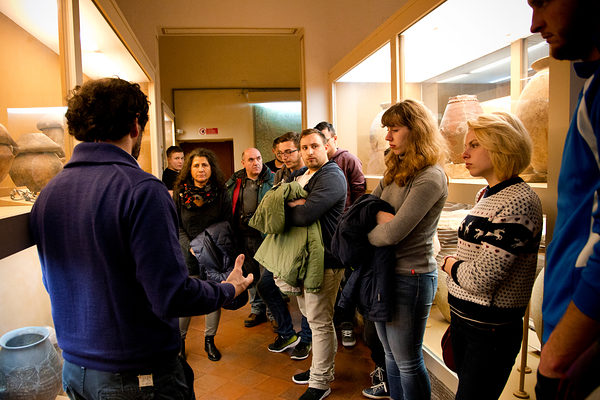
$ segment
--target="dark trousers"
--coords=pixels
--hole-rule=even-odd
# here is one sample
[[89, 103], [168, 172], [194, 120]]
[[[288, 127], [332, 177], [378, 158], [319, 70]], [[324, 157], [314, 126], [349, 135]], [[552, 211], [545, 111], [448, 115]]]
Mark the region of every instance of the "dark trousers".
[[510, 324], [495, 326], [468, 321], [452, 313], [451, 318], [451, 336], [454, 356], [459, 382], [456, 399], [463, 400], [471, 399], [484, 400], [488, 399], [495, 400], [499, 398], [505, 386], [521, 346], [523, 320], [517, 320]]
[[[65, 360], [63, 367], [63, 389], [70, 399], [75, 400], [138, 400], [153, 399], [176, 400], [188, 400], [195, 399], [193, 388], [193, 372], [191, 368], [183, 358], [177, 357], [161, 366], [148, 371], [143, 371], [114, 373], [91, 369], [79, 366]], [[146, 376], [151, 375], [151, 380]]]
[[291, 316], [281, 292], [275, 283], [273, 273], [265, 268], [262, 275], [261, 275], [256, 287], [260, 296], [270, 310], [273, 317], [276, 321], [278, 325], [278, 334], [282, 337], [286, 339], [294, 335], [295, 333]]

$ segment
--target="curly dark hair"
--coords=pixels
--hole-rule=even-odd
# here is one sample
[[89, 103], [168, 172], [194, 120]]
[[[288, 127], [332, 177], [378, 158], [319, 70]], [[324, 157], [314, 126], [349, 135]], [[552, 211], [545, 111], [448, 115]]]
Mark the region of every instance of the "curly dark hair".
[[68, 101], [68, 108], [66, 115], [69, 133], [78, 140], [86, 142], [113, 140], [119, 140], [129, 133], [134, 126], [135, 118], [143, 131], [148, 119], [149, 103], [147, 97], [141, 90], [139, 85], [117, 78], [105, 78], [89, 81], [73, 90]]
[[219, 166], [217, 155], [213, 151], [203, 148], [197, 148], [186, 156], [184, 164], [174, 184], [174, 192], [177, 193], [181, 190], [184, 184], [195, 185], [191, 176], [191, 169], [192, 163], [195, 157], [205, 157], [209, 163], [211, 168], [211, 175], [209, 179], [210, 185], [217, 189], [223, 190], [225, 185], [225, 176]]

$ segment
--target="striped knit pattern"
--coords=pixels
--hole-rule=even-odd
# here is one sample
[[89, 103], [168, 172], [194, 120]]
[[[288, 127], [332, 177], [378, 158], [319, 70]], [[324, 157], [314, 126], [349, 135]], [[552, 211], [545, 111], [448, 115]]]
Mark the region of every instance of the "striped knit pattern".
[[[456, 298], [482, 306], [504, 309], [524, 308], [528, 303], [534, 281], [543, 220], [541, 203], [538, 197], [530, 187], [518, 177], [501, 183], [507, 185], [496, 192], [482, 198], [474, 207], [463, 221], [458, 232], [457, 257], [461, 261], [454, 269], [452, 278], [448, 279], [449, 293]], [[469, 314], [468, 310], [462, 310], [465, 314]], [[493, 187], [490, 192], [497, 188]]]

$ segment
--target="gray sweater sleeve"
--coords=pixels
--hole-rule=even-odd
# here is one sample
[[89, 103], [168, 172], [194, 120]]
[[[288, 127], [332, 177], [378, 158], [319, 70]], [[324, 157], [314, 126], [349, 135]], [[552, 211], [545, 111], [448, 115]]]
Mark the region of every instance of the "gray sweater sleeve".
[[388, 223], [377, 225], [368, 235], [369, 242], [373, 245], [379, 247], [397, 244], [407, 237], [441, 198], [447, 196], [447, 189], [446, 178], [441, 168], [432, 167], [421, 171], [407, 186], [401, 187], [393, 183], [382, 189], [382, 183], [374, 190], [373, 194], [392, 204], [396, 210], [394, 218]]

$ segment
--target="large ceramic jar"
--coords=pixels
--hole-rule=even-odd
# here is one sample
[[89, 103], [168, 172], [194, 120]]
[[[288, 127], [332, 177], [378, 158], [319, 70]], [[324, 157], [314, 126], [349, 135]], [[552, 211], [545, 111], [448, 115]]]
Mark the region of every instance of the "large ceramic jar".
[[8, 400], [54, 400], [61, 389], [62, 366], [57, 352], [48, 339], [49, 331], [43, 327], [25, 327], [8, 332], [0, 338], [0, 398]]
[[549, 108], [549, 57], [544, 57], [533, 63], [532, 67], [536, 72], [524, 88], [516, 105], [515, 114], [521, 121], [530, 134], [533, 146], [531, 164], [536, 173], [546, 174], [548, 166], [548, 126], [549, 116], [548, 112]]
[[450, 97], [440, 124], [440, 131], [447, 141], [450, 153], [450, 161], [456, 164], [463, 163], [462, 154], [464, 146], [464, 138], [468, 130], [467, 120], [472, 119], [484, 112], [478, 100], [476, 95], [459, 95], [454, 97]]
[[33, 192], [39, 192], [56, 174], [62, 170], [63, 165], [58, 155], [62, 152], [62, 148], [55, 142], [43, 133], [36, 132], [21, 135], [17, 142], [19, 150], [10, 170], [10, 175], [16, 186], [25, 186]]
[[53, 115], [49, 114], [42, 117], [38, 122], [36, 126], [43, 133], [50, 138], [60, 146], [62, 150], [58, 154], [60, 158], [64, 158], [64, 129], [63, 125], [62, 120]]
[[370, 153], [368, 162], [366, 168], [366, 173], [370, 175], [383, 175], [385, 171], [385, 151], [388, 146], [387, 142], [385, 138], [387, 134], [387, 129], [381, 125], [381, 120], [382, 116], [391, 105], [390, 103], [381, 103], [380, 106], [382, 109], [374, 118], [371, 123], [369, 133]]
[[2, 182], [6, 177], [11, 167], [14, 158], [17, 151], [16, 144], [13, 140], [4, 126], [0, 123], [0, 182]]

